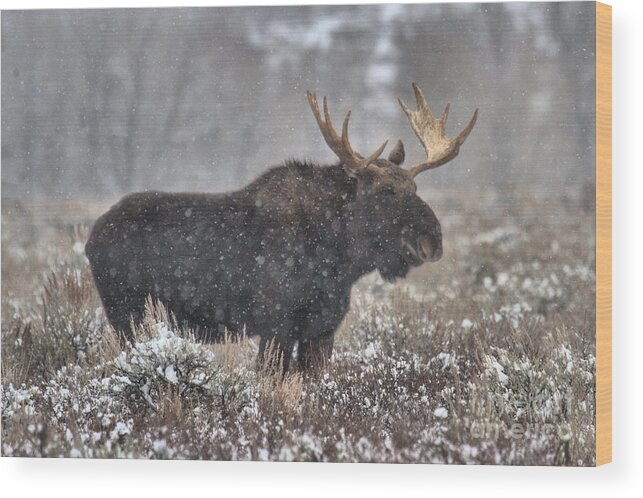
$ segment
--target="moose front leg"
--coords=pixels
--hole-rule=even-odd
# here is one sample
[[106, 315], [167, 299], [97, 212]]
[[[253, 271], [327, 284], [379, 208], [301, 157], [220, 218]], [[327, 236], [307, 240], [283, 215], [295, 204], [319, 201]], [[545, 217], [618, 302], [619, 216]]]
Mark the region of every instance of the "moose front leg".
[[319, 370], [325, 368], [331, 360], [335, 333], [350, 306], [350, 296], [347, 292], [345, 296], [339, 297], [331, 296], [334, 300], [328, 299], [319, 301], [309, 308], [303, 319], [302, 333], [298, 342], [298, 365], [301, 371]]

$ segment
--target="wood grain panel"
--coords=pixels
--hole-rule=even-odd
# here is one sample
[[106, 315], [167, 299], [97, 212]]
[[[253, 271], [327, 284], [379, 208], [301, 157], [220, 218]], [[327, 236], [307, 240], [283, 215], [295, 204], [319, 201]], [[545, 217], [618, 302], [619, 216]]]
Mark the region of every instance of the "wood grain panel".
[[611, 462], [612, 456], [612, 346], [611, 342], [612, 326], [612, 246], [611, 205], [612, 183], [611, 173], [612, 93], [612, 41], [611, 6], [597, 3], [596, 8], [596, 240], [596, 341], [597, 356], [596, 375], [597, 380], [596, 419], [596, 464], [600, 465]]

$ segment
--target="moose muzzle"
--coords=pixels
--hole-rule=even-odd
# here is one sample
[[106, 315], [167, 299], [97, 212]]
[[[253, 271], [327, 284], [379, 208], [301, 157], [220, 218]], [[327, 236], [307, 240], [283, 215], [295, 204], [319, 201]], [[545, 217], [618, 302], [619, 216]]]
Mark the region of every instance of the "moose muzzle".
[[419, 265], [427, 261], [431, 262], [438, 261], [442, 256], [443, 251], [442, 248], [441, 236], [438, 234], [423, 234], [412, 238], [409, 233], [404, 233], [402, 239], [402, 247], [405, 258], [414, 265]]
[[418, 255], [425, 261], [435, 262], [441, 259], [443, 253], [441, 239], [427, 236], [423, 236], [418, 239], [417, 243], [418, 249]]

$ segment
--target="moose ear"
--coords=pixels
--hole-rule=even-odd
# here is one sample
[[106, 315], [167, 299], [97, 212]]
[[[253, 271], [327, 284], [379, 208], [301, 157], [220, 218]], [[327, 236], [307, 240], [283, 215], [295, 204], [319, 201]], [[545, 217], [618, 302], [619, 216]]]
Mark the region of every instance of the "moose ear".
[[395, 146], [388, 156], [388, 160], [392, 163], [397, 165], [401, 165], [404, 161], [405, 157], [405, 153], [404, 146], [401, 140], [398, 140]]

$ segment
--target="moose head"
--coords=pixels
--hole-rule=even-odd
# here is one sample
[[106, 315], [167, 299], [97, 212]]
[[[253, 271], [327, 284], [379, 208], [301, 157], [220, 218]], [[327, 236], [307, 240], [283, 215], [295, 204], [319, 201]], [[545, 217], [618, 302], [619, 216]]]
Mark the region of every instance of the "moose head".
[[412, 128], [426, 151], [426, 160], [407, 169], [402, 167], [405, 156], [403, 143], [399, 141], [386, 160], [380, 157], [388, 142], [384, 142], [372, 153], [365, 157], [354, 151], [348, 136], [348, 128], [351, 111], [347, 112], [343, 123], [341, 136], [336, 132], [330, 117], [326, 97], [323, 98], [323, 114], [320, 110], [315, 93], [308, 92], [308, 100], [323, 137], [331, 150], [337, 155], [345, 172], [356, 184], [355, 200], [350, 205], [348, 228], [353, 242], [353, 251], [356, 258], [367, 257], [385, 279], [391, 281], [405, 276], [411, 267], [418, 266], [425, 262], [439, 260], [442, 255], [442, 241], [441, 226], [431, 207], [418, 196], [415, 177], [425, 171], [442, 166], [458, 155], [460, 148], [474, 127], [477, 117], [477, 108], [466, 127], [453, 139], [448, 138], [445, 131], [449, 110], [449, 103], [439, 118], [434, 117], [420, 88], [413, 82], [416, 101], [416, 111], [411, 110], [400, 98], [399, 103], [407, 116]]
[[477, 112], [456, 139], [448, 139], [444, 131], [449, 106], [437, 120], [431, 113], [421, 90], [414, 84], [417, 105], [415, 112], [399, 101], [427, 154], [426, 161], [404, 170], [404, 149], [400, 141], [386, 159], [381, 158], [386, 142], [366, 157], [353, 150], [348, 135], [350, 111], [344, 120], [341, 135], [333, 127], [325, 97], [321, 112], [314, 93], [308, 93], [309, 102], [325, 141], [339, 159], [339, 164], [323, 165], [295, 161], [273, 167], [244, 188], [226, 194], [143, 192], [127, 195], [96, 221], [85, 249], [110, 323], [125, 337], [131, 338], [131, 324], [143, 321], [147, 297], [161, 301], [179, 322], [190, 327], [206, 342], [224, 339], [224, 330], [261, 336], [258, 355], [259, 361], [265, 360], [267, 345], [275, 341], [278, 362], [287, 370], [296, 343], [298, 362], [302, 371], [330, 360], [335, 331], [349, 309], [352, 284], [363, 275], [377, 269], [386, 280], [404, 277], [412, 267], [442, 257], [441, 226], [431, 208], [416, 193], [415, 177], [422, 172], [444, 164], [454, 158], [475, 124]]

